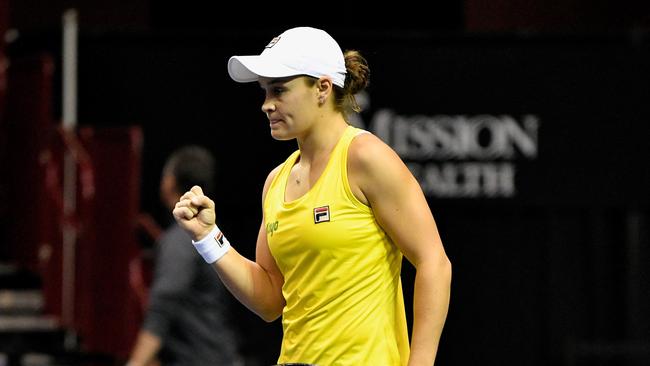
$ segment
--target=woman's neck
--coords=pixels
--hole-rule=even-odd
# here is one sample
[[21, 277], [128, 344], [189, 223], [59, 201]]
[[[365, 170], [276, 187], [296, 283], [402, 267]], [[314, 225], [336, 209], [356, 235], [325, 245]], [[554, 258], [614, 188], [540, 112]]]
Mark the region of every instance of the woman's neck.
[[297, 139], [298, 144], [300, 151], [300, 163], [311, 165], [312, 162], [325, 157], [329, 157], [329, 155], [334, 148], [348, 126], [342, 115], [339, 114], [334, 118], [323, 120], [313, 126], [307, 134]]

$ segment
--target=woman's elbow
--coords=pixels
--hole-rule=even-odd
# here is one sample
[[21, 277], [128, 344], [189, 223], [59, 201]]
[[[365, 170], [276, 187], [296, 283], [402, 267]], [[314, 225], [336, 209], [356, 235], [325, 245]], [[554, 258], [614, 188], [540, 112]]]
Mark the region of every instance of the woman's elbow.
[[257, 305], [259, 306], [252, 310], [261, 318], [265, 321], [270, 323], [274, 321], [279, 318], [282, 314], [285, 306], [285, 302], [282, 298], [282, 300], [270, 301], [263, 303]]
[[451, 262], [447, 256], [443, 254], [443, 256], [435, 260], [429, 262], [430, 265], [428, 267], [432, 276], [438, 279], [438, 281], [442, 281], [450, 284], [452, 275], [452, 266]]
[[270, 323], [274, 321], [279, 318], [282, 314], [282, 309], [279, 310], [275, 309], [266, 309], [264, 310], [256, 311], [256, 314], [266, 322]]
[[441, 266], [441, 270], [446, 277], [447, 277], [449, 282], [451, 282], [452, 272], [452, 265], [450, 259], [446, 256], [444, 256]]

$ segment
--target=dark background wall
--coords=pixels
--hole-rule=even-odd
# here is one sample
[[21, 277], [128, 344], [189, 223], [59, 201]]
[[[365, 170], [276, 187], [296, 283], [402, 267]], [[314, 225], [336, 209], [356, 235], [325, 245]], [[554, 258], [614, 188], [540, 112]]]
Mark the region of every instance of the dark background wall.
[[[138, 125], [143, 130], [141, 208], [163, 223], [170, 218], [158, 202], [157, 183], [165, 156], [180, 144], [195, 143], [208, 147], [216, 153], [221, 177], [217, 197], [219, 223], [239, 251], [252, 258], [259, 219], [261, 186], [267, 173], [295, 149], [295, 144], [272, 141], [259, 108], [262, 96], [257, 86], [237, 84], [228, 79], [224, 64], [232, 54], [255, 54], [274, 35], [291, 26], [307, 24], [326, 28], [344, 48], [360, 49], [368, 58], [373, 75], [361, 119], [365, 127], [380, 135], [380, 113], [390, 111], [389, 132], [381, 135], [397, 149], [398, 140], [415, 149], [425, 140], [433, 146], [441, 141], [427, 134], [448, 118], [473, 122], [486, 115], [494, 121], [505, 116], [523, 127], [528, 115], [538, 120], [534, 157], [516, 149], [513, 157], [446, 157], [433, 154], [404, 156], [406, 162], [428, 171], [418, 177], [424, 182], [442, 166], [464, 167], [468, 164], [512, 164], [516, 170], [513, 195], [442, 196], [429, 191], [428, 199], [454, 267], [452, 302], [437, 365], [646, 365], [650, 359], [650, 284], [648, 238], [650, 198], [649, 130], [650, 116], [650, 51], [648, 35], [648, 7], [645, 3], [509, 1], [445, 1], [427, 6], [408, 4], [377, 17], [288, 20], [261, 12], [243, 17], [240, 25], [226, 25], [223, 19], [236, 18], [244, 9], [229, 8], [213, 9], [191, 2], [181, 8], [153, 0], [130, 2], [10, 2], [10, 24], [22, 35], [7, 48], [16, 57], [42, 49], [58, 57], [60, 50], [58, 27], [61, 11], [69, 5], [79, 8], [82, 27], [80, 47], [79, 119], [80, 125], [99, 128]], [[246, 348], [260, 364], [272, 364], [279, 348], [280, 324], [265, 324], [241, 307], [233, 306]], [[403, 275], [408, 307], [411, 303], [413, 270], [406, 262]], [[496, 137], [485, 127], [478, 142], [487, 147]], [[58, 90], [53, 95], [54, 115], [60, 115]], [[404, 126], [407, 137], [400, 141], [398, 125]], [[456, 184], [469, 178], [458, 176]]]

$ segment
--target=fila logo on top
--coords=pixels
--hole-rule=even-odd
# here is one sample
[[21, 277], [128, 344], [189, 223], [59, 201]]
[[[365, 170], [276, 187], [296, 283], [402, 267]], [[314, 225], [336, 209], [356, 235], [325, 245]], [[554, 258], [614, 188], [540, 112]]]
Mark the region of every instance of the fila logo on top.
[[324, 206], [320, 207], [314, 208], [314, 224], [331, 221], [330, 220], [330, 215], [329, 206]]

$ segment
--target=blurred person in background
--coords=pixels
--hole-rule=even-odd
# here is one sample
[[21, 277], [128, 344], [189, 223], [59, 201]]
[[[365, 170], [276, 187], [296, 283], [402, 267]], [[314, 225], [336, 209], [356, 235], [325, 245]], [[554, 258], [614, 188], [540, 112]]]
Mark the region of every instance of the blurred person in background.
[[[236, 334], [229, 324], [228, 307], [231, 297], [220, 282], [211, 267], [205, 264], [199, 254], [192, 248], [191, 239], [175, 221], [162, 234], [157, 242], [154, 274], [145, 318], [128, 362], [128, 366], [162, 365], [169, 366], [240, 365]], [[215, 180], [215, 159], [208, 150], [197, 146], [185, 146], [173, 152], [164, 165], [160, 185], [161, 202], [171, 211], [183, 193], [195, 185], [200, 185], [212, 193]]]

